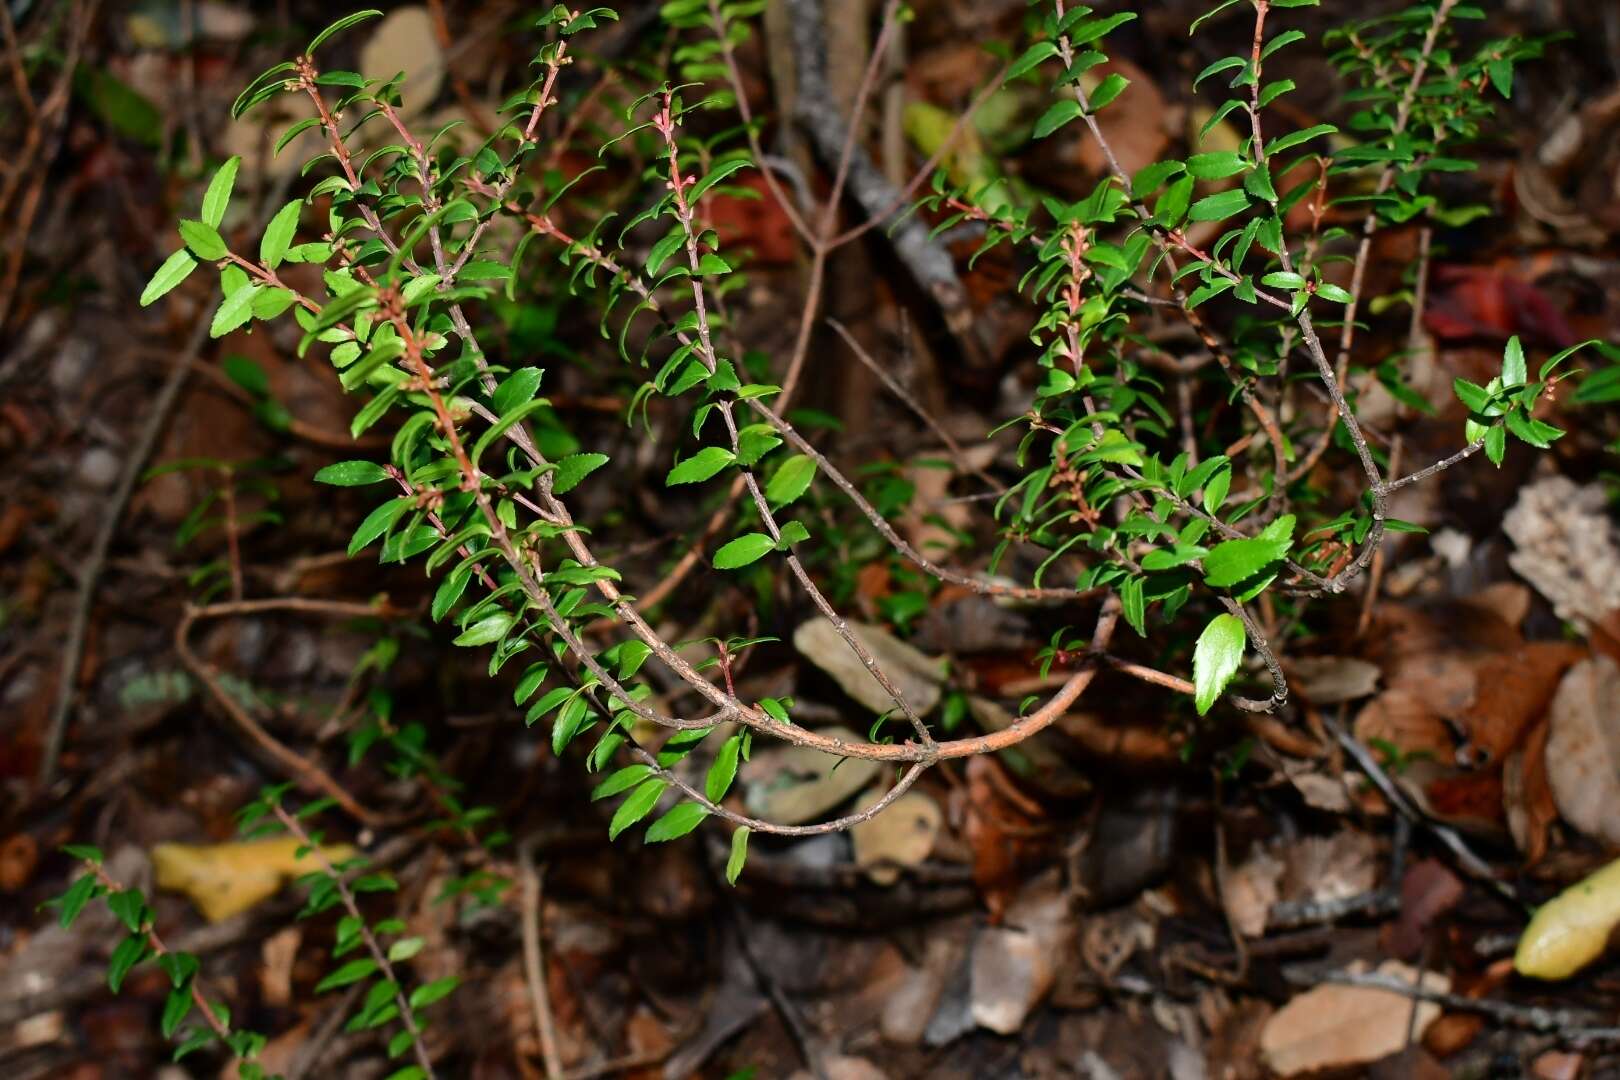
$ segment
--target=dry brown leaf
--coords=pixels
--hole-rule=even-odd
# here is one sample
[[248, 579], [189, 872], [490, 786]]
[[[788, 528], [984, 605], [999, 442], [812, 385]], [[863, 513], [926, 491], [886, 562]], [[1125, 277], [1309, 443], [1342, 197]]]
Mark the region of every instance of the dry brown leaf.
[[[156, 845], [150, 852], [157, 888], [186, 894], [209, 921], [218, 922], [249, 909], [276, 893], [287, 879], [319, 869], [319, 863], [310, 852], [299, 858], [300, 841], [289, 836], [268, 839], [205, 845], [170, 843]], [[355, 850], [350, 844], [321, 847], [320, 854], [330, 864], [353, 858]]]
[[[1324, 984], [1298, 995], [1268, 1020], [1261, 1036], [1261, 1055], [1269, 1069], [1284, 1077], [1369, 1063], [1401, 1051], [1408, 1043], [1409, 1030], [1420, 1036], [1440, 1013], [1439, 1006], [1376, 987]], [[1415, 985], [1419, 977], [1417, 970], [1396, 961], [1386, 961], [1377, 971]], [[1449, 989], [1449, 979], [1438, 972], [1424, 972], [1421, 977], [1424, 988], [1443, 993]]]
[[1450, 731], [1440, 715], [1416, 693], [1403, 687], [1393, 687], [1377, 697], [1360, 711], [1354, 723], [1354, 735], [1364, 744], [1388, 743], [1406, 754], [1428, 754], [1441, 761], [1451, 761], [1455, 752], [1455, 745]]
[[1518, 848], [1525, 854], [1527, 865], [1536, 865], [1546, 853], [1548, 830], [1559, 814], [1547, 774], [1546, 750], [1551, 724], [1545, 720], [1534, 728], [1522, 746], [1505, 759], [1503, 773], [1503, 791], [1504, 809], [1510, 831]]
[[[1116, 73], [1128, 79], [1130, 84], [1109, 107], [1098, 114], [1097, 120], [1105, 141], [1112, 149], [1121, 167], [1130, 175], [1159, 160], [1170, 138], [1164, 124], [1168, 113], [1165, 99], [1148, 73], [1124, 58], [1115, 58], [1088, 71], [1081, 78], [1088, 92], [1109, 75]], [[1078, 156], [1085, 168], [1093, 174], [1102, 174], [1108, 169], [1097, 140], [1087, 137], [1080, 141]]]
[[[934, 799], [914, 790], [903, 795], [880, 814], [854, 826], [851, 831], [856, 864], [866, 869], [869, 879], [881, 885], [890, 885], [899, 879], [900, 868], [919, 865], [929, 856], [943, 821], [943, 814]], [[885, 792], [873, 788], [856, 805], [856, 810], [864, 810], [880, 800]]]
[[1551, 704], [1546, 759], [1547, 777], [1560, 814], [1576, 828], [1611, 845], [1620, 844], [1620, 667], [1606, 657], [1596, 657], [1579, 663], [1565, 675]]
[[1459, 719], [1468, 737], [1474, 763], [1498, 762], [1523, 741], [1531, 725], [1544, 715], [1565, 672], [1587, 653], [1579, 647], [1568, 643], [1534, 642], [1513, 653], [1502, 653], [1481, 657], [1475, 668], [1477, 691], [1474, 702]]

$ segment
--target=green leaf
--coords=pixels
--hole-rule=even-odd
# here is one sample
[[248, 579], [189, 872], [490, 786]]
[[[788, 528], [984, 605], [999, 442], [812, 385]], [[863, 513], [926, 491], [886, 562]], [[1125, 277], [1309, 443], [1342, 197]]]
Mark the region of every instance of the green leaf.
[[520, 368], [511, 374], [497, 386], [491, 397], [492, 410], [498, 415], [503, 415], [511, 410], [532, 400], [537, 392], [543, 377], [543, 370], [535, 367]]
[[368, 977], [377, 970], [377, 964], [371, 958], [359, 958], [348, 962], [329, 974], [316, 985], [315, 992], [322, 993], [328, 990], [352, 984]]
[[1190, 209], [1189, 218], [1193, 221], [1223, 221], [1246, 210], [1249, 204], [1249, 194], [1240, 188], [1217, 193], [1198, 200]]
[[1520, 338], [1516, 335], [1509, 339], [1504, 352], [1502, 374], [1503, 386], [1509, 388], [1525, 385], [1527, 378], [1527, 367], [1525, 355]]
[[1321, 124], [1280, 137], [1266, 146], [1265, 153], [1268, 159], [1318, 137], [1337, 133], [1338, 129], [1332, 124]]
[[173, 289], [187, 277], [197, 267], [197, 261], [186, 249], [182, 248], [171, 254], [152, 276], [141, 295], [139, 303], [143, 307], [149, 305]]
[[282, 262], [296, 233], [303, 204], [300, 198], [287, 203], [272, 217], [261, 239], [259, 252], [261, 262], [270, 269], [274, 269]]
[[645, 781], [636, 787], [616, 811], [610, 823], [608, 832], [610, 840], [616, 839], [624, 830], [637, 823], [651, 811], [668, 785], [667, 781], [657, 778], [653, 778]]
[[557, 461], [557, 470], [553, 478], [552, 492], [557, 495], [563, 495], [572, 490], [591, 473], [610, 460], [608, 455], [595, 452], [587, 452], [565, 456]]
[[220, 166], [209, 183], [202, 201], [201, 218], [204, 223], [217, 229], [222, 222], [229, 203], [238, 169], [241, 162], [240, 156], [233, 156]]
[[107, 906], [131, 934], [138, 933], [143, 925], [147, 911], [144, 897], [138, 890], [130, 889], [112, 893], [106, 897]]
[[513, 427], [523, 422], [528, 416], [549, 405], [547, 399], [534, 399], [502, 415], [499, 420], [484, 431], [475, 442], [470, 455], [472, 464], [477, 466], [490, 445], [503, 436]]
[[1233, 151], [1220, 151], [1193, 155], [1187, 159], [1186, 166], [1188, 173], [1198, 179], [1205, 180], [1223, 179], [1237, 174], [1250, 167], [1250, 163], [1241, 155]]
[[1491, 395], [1485, 388], [1459, 377], [1454, 379], [1454, 393], [1471, 413], [1487, 415], [1487, 410], [1490, 406]]
[[1500, 467], [1505, 457], [1506, 439], [1506, 428], [1499, 423], [1490, 428], [1485, 434], [1484, 449], [1487, 457], [1495, 466]]
[[342, 487], [361, 486], [388, 480], [390, 475], [382, 466], [370, 461], [351, 460], [337, 463], [324, 467], [314, 475], [315, 482]]
[[1129, 80], [1116, 72], [1108, 74], [1091, 94], [1088, 103], [1092, 112], [1098, 112], [1116, 99], [1129, 85]]
[[734, 457], [731, 451], [720, 447], [710, 446], [702, 449], [696, 454], [672, 468], [666, 478], [666, 486], [705, 481], [732, 463]]
[[1044, 40], [1031, 45], [1009, 68], [1004, 82], [1010, 82], [1029, 72], [1046, 60], [1057, 54], [1057, 47], [1052, 41]]
[[1353, 298], [1351, 293], [1343, 288], [1328, 282], [1319, 282], [1315, 291], [1317, 296], [1335, 303], [1346, 304], [1350, 303]]
[[800, 454], [787, 458], [776, 471], [767, 485], [765, 492], [768, 502], [774, 506], [783, 506], [793, 503], [808, 490], [817, 468], [815, 461], [808, 456]]
[[183, 241], [198, 258], [205, 261], [214, 261], [225, 258], [228, 253], [228, 249], [222, 237], [214, 226], [198, 220], [184, 219], [179, 222], [178, 228]]
[[621, 768], [610, 775], [595, 787], [591, 795], [591, 800], [595, 801], [622, 793], [637, 785], [653, 773], [649, 765], [638, 763]]
[[510, 628], [515, 618], [510, 612], [502, 611], [490, 615], [469, 626], [453, 640], [454, 645], [466, 647], [473, 647], [491, 643], [500, 640]]
[[751, 830], [748, 826], [741, 826], [734, 831], [731, 842], [730, 853], [725, 870], [726, 877], [728, 884], [735, 884], [745, 864], [749, 837]]
[[143, 960], [147, 953], [147, 943], [144, 936], [132, 934], [124, 939], [114, 950], [108, 962], [107, 980], [110, 989], [115, 993], [119, 991], [129, 971]]
[[1513, 82], [1513, 65], [1511, 60], [1504, 58], [1499, 58], [1488, 61], [1486, 66], [1489, 77], [1493, 85], [1504, 98], [1511, 98]]
[[445, 998], [459, 985], [459, 976], [450, 975], [418, 987], [409, 995], [408, 1003], [413, 1010], [425, 1008]]
[[379, 506], [364, 519], [351, 538], [347, 554], [352, 557], [391, 528], [399, 518], [414, 507], [416, 500], [411, 496], [401, 496]]
[[210, 338], [218, 338], [238, 328], [251, 320], [253, 313], [253, 306], [258, 290], [250, 284], [240, 287], [224, 299], [214, 314], [210, 327]]
[[1215, 547], [1202, 561], [1206, 583], [1215, 587], [1225, 587], [1235, 585], [1250, 578], [1272, 563], [1284, 557], [1291, 547], [1295, 520], [1294, 515], [1282, 515], [1254, 538], [1227, 541]]
[[60, 898], [61, 903], [58, 920], [61, 927], [69, 929], [87, 903], [95, 894], [97, 883], [95, 876], [87, 873], [76, 879]]
[[330, 24], [313, 39], [303, 52], [306, 57], [313, 54], [317, 48], [332, 36], [366, 20], [383, 15], [380, 10], [369, 9], [353, 13], [343, 17]]
[[709, 815], [709, 811], [700, 804], [692, 802], [682, 802], [663, 815], [647, 830], [645, 837], [646, 843], [656, 843], [676, 839], [689, 833]]
[[167, 994], [160, 1022], [160, 1033], [166, 1039], [171, 1038], [190, 1012], [193, 1002], [189, 988], [173, 989]]
[[1033, 132], [1033, 138], [1045, 138], [1072, 120], [1082, 115], [1082, 109], [1078, 102], [1066, 98], [1055, 103], [1037, 120]]
[[763, 533], [754, 532], [743, 535], [721, 547], [713, 557], [713, 566], [717, 569], [733, 569], [749, 565], [774, 549], [775, 543], [770, 536]]
[[1132, 196], [1137, 199], [1142, 199], [1156, 191], [1169, 179], [1184, 172], [1186, 166], [1180, 161], [1169, 160], [1155, 163], [1145, 167], [1136, 174], [1132, 182]]
[[1246, 643], [1246, 630], [1242, 621], [1233, 615], [1224, 613], [1214, 617], [1206, 626], [1197, 641], [1193, 662], [1196, 709], [1200, 715], [1206, 714], [1222, 693], [1239, 668]]
[[733, 735], [723, 743], [707, 773], [705, 788], [705, 793], [710, 801], [718, 804], [729, 790], [737, 772], [741, 745], [741, 735]]

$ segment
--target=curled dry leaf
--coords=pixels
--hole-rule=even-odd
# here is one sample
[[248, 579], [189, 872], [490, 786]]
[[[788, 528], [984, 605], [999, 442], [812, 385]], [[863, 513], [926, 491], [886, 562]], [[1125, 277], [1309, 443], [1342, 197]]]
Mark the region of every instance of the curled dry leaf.
[[1525, 854], [1528, 866], [1538, 863], [1546, 853], [1548, 829], [1559, 815], [1548, 777], [1546, 755], [1550, 724], [1544, 721], [1535, 727], [1523, 745], [1504, 760], [1503, 793], [1504, 809], [1510, 831], [1519, 850]]
[[[800, 824], [819, 818], [866, 786], [880, 770], [880, 763], [862, 758], [841, 758], [809, 747], [789, 746], [755, 756], [745, 769], [744, 781], [760, 779], [749, 787], [746, 800], [750, 812], [771, 821], [786, 825]], [[824, 735], [857, 743], [862, 738], [848, 728], [834, 727], [823, 730]]]
[[1560, 814], [1576, 828], [1611, 845], [1620, 844], [1620, 667], [1606, 657], [1596, 657], [1576, 665], [1565, 675], [1552, 702], [1545, 758], [1548, 783]]
[[1563, 979], [1571, 976], [1601, 955], [1620, 920], [1620, 859], [1568, 888], [1538, 909], [1521, 937], [1514, 958], [1514, 968], [1520, 975], [1549, 980]]
[[[864, 869], [871, 880], [881, 885], [890, 885], [899, 879], [900, 868], [919, 865], [929, 857], [943, 820], [943, 814], [933, 798], [913, 790], [895, 801], [885, 812], [854, 826], [851, 831], [856, 863]], [[866, 809], [882, 798], [883, 791], [873, 788], [857, 804], [857, 809]]]
[[[289, 836], [268, 839], [205, 845], [170, 843], [156, 845], [150, 852], [157, 888], [184, 893], [210, 922], [218, 922], [245, 911], [275, 894], [288, 879], [319, 869], [320, 864], [309, 852], [299, 859], [300, 841]], [[355, 849], [347, 844], [322, 847], [319, 854], [329, 863], [338, 863], [353, 857]]]
[[[920, 715], [929, 714], [937, 705], [941, 696], [940, 686], [946, 675], [947, 661], [929, 657], [879, 627], [851, 621], [846, 624], [849, 631], [873, 657], [909, 705]], [[892, 698], [828, 620], [818, 617], [801, 624], [794, 633], [793, 642], [798, 651], [827, 673], [851, 697], [878, 714], [897, 708]]]
[[[1440, 1013], [1439, 1005], [1417, 1001], [1396, 992], [1375, 987], [1324, 983], [1297, 996], [1269, 1019], [1261, 1035], [1261, 1058], [1272, 1071], [1285, 1077], [1370, 1063], [1398, 1052], [1408, 1044], [1409, 1031], [1419, 1036]], [[1416, 985], [1420, 973], [1399, 961], [1386, 961], [1377, 972]], [[1424, 972], [1421, 984], [1430, 991], [1447, 992], [1450, 980], [1438, 972]]]
[[1519, 550], [1509, 556], [1509, 565], [1551, 602], [1558, 617], [1587, 624], [1598, 622], [1620, 605], [1620, 538], [1605, 511], [1607, 495], [1602, 485], [1594, 483], [1580, 488], [1566, 477], [1556, 474], [1522, 488], [1517, 502], [1503, 518], [1503, 528]]

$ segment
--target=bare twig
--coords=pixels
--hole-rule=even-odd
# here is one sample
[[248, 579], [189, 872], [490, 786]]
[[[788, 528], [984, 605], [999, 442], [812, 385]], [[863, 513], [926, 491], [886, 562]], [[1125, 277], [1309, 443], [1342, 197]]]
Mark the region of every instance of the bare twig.
[[558, 1050], [555, 1024], [542, 957], [542, 871], [534, 866], [532, 843], [526, 842], [519, 847], [519, 870], [522, 887], [522, 928], [524, 965], [530, 1000], [548, 1080], [562, 1080], [564, 1073]]

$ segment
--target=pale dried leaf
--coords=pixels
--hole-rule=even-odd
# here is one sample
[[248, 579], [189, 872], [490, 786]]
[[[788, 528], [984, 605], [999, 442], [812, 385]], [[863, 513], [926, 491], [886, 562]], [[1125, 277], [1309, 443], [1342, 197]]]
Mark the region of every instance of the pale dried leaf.
[[[842, 758], [809, 747], [790, 746], [767, 753], [756, 753], [744, 772], [745, 780], [757, 780], [748, 789], [746, 800], [751, 813], [781, 824], [801, 824], [820, 817], [864, 788], [880, 770], [879, 761], [862, 758]], [[833, 727], [821, 731], [825, 736], [858, 743], [862, 738], [847, 728]]]
[[[941, 696], [940, 686], [946, 675], [947, 661], [929, 657], [879, 627], [849, 621], [846, 628], [873, 658], [889, 680], [918, 715], [924, 715], [936, 708]], [[877, 714], [897, 709], [896, 703], [829, 621], [818, 617], [804, 623], [795, 631], [793, 641], [798, 651], [827, 673], [851, 697]]]
[[1267, 847], [1257, 846], [1246, 860], [1229, 871], [1221, 890], [1221, 897], [1228, 916], [1237, 932], [1246, 937], [1259, 937], [1264, 933], [1271, 908], [1280, 899], [1280, 886], [1285, 870], [1285, 862]]
[[[866, 869], [868, 877], [878, 884], [889, 885], [898, 880], [900, 868], [919, 865], [929, 856], [943, 821], [943, 815], [937, 803], [929, 796], [913, 791], [902, 796], [876, 816], [854, 826], [851, 831], [856, 864]], [[864, 810], [881, 799], [884, 792], [874, 788], [857, 803], [857, 810]]]
[[1342, 656], [1300, 658], [1289, 664], [1290, 675], [1301, 695], [1316, 705], [1333, 705], [1369, 696], [1377, 690], [1381, 670], [1374, 664], [1357, 658]]
[[1600, 656], [1577, 664], [1564, 677], [1550, 707], [1550, 727], [1546, 751], [1546, 770], [1555, 803], [1562, 816], [1578, 829], [1611, 845], [1620, 844], [1620, 670], [1610, 658]]
[[435, 34], [431, 15], [424, 6], [408, 6], [394, 10], [377, 27], [361, 50], [360, 69], [367, 77], [388, 79], [400, 71], [407, 73], [401, 91], [403, 100], [402, 115], [409, 117], [420, 112], [432, 104], [443, 84], [445, 76], [445, 60], [442, 48]]
[[[1267, 1021], [1261, 1037], [1261, 1057], [1272, 1071], [1286, 1077], [1368, 1063], [1398, 1052], [1408, 1044], [1409, 1031], [1418, 1038], [1440, 1013], [1439, 1005], [1414, 1000], [1396, 992], [1375, 987], [1323, 984], [1295, 997]], [[1397, 961], [1387, 961], [1378, 968], [1379, 973], [1416, 985], [1419, 972]], [[1442, 993], [1449, 990], [1449, 979], [1438, 972], [1424, 972], [1421, 984], [1427, 989]]]
[[1606, 512], [1607, 494], [1600, 483], [1579, 486], [1563, 475], [1554, 475], [1521, 488], [1518, 500], [1503, 518], [1503, 529], [1519, 550], [1509, 556], [1509, 565], [1550, 601], [1560, 618], [1585, 623], [1597, 622], [1620, 604], [1620, 538]]

